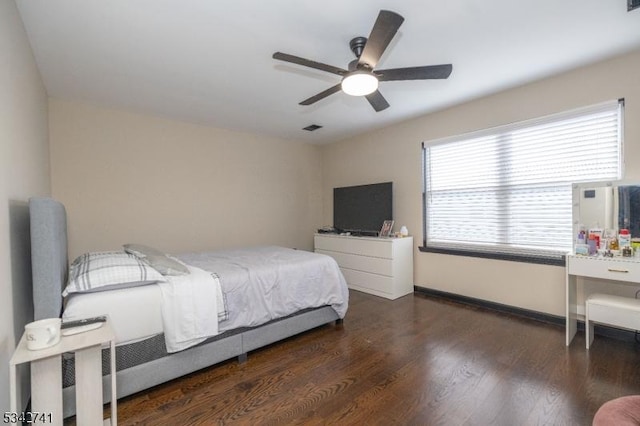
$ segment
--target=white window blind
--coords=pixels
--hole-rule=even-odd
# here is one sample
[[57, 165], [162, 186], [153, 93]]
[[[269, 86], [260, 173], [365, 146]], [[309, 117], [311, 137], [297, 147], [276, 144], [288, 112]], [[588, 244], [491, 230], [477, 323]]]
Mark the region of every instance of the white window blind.
[[622, 118], [623, 100], [596, 105], [578, 110], [424, 144], [424, 240], [426, 248], [432, 248], [560, 259], [572, 246], [572, 183], [577, 182], [620, 179], [622, 170]]

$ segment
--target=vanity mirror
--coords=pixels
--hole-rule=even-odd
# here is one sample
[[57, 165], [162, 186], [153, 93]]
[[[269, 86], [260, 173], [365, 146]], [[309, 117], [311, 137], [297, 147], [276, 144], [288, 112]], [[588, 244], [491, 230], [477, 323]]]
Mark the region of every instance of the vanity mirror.
[[573, 234], [576, 239], [581, 230], [587, 231], [595, 229], [601, 230], [603, 236], [617, 236], [620, 229], [627, 229], [632, 239], [640, 238], [640, 182], [615, 181], [603, 182], [574, 184], [573, 189]]

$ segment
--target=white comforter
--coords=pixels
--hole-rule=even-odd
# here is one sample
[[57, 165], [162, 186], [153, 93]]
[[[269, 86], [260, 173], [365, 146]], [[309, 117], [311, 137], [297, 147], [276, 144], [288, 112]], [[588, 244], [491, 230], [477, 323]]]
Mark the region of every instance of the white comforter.
[[218, 274], [230, 317], [219, 323], [218, 333], [240, 327], [258, 326], [271, 320], [287, 316], [303, 309], [329, 305], [334, 309], [340, 318], [344, 318], [348, 305], [348, 289], [344, 278], [335, 260], [325, 255], [299, 250], [272, 246], [214, 252], [189, 253], [177, 256], [182, 262]]

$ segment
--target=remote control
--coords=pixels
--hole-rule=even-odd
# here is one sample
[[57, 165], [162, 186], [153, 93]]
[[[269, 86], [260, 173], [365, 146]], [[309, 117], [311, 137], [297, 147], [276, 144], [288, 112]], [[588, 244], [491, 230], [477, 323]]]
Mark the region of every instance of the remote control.
[[106, 323], [102, 322], [95, 322], [87, 325], [79, 326], [63, 329], [61, 330], [61, 334], [64, 336], [68, 336], [81, 333], [103, 327], [101, 326]]
[[61, 329], [64, 329], [89, 325], [89, 324], [100, 323], [106, 322], [106, 316], [98, 316], [96, 317], [88, 318], [63, 322], [61, 325]]

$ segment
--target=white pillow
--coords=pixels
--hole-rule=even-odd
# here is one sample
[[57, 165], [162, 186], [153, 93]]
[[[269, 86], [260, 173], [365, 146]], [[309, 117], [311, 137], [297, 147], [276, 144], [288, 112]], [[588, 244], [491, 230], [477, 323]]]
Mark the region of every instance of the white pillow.
[[152, 247], [140, 244], [134, 244], [128, 243], [130, 244], [124, 244], [123, 247], [126, 252], [137, 256], [138, 257], [143, 258], [151, 255], [158, 256], [163, 256], [166, 254], [161, 251]]
[[155, 269], [163, 275], [173, 275], [171, 276], [185, 275], [189, 274], [189, 270], [183, 263], [172, 257], [152, 247], [139, 244], [126, 244], [122, 246], [126, 252], [135, 255]]
[[164, 277], [156, 270], [135, 256], [124, 252], [115, 251], [110, 252], [97, 252], [85, 253], [74, 260], [70, 266], [68, 284], [62, 295], [66, 296], [73, 293], [83, 293], [132, 287], [165, 281]]
[[181, 262], [174, 258], [165, 255], [159, 256], [153, 255], [149, 255], [141, 259], [142, 261], [148, 264], [159, 272], [163, 275], [177, 276], [182, 275], [186, 275], [190, 273], [187, 267]]

